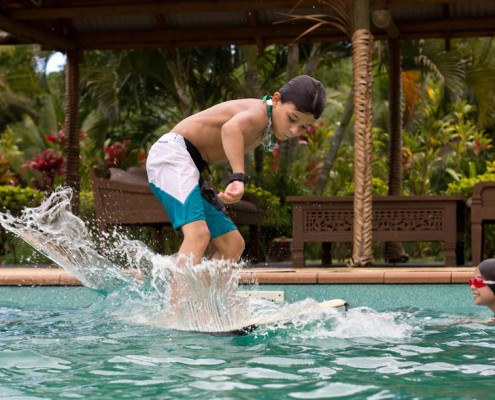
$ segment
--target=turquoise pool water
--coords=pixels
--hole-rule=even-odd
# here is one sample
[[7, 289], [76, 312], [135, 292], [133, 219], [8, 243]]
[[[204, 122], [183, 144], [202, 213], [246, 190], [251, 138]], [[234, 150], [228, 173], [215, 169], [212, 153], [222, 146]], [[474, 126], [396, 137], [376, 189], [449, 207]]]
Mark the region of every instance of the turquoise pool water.
[[[38, 287], [0, 287], [0, 398], [5, 399], [140, 399], [317, 399], [338, 398], [363, 399], [493, 399], [493, 380], [495, 373], [495, 323], [485, 321], [492, 315], [487, 309], [473, 306], [468, 285], [319, 285], [295, 286], [262, 285], [256, 290], [284, 290], [287, 301], [293, 303], [309, 298], [320, 300], [340, 297], [349, 301], [352, 307], [348, 313], [332, 312], [299, 319], [292, 324], [262, 327], [246, 337], [222, 338], [166, 330], [141, 323], [140, 314], [147, 311], [141, 307], [138, 314], [129, 304], [133, 302], [126, 290], [117, 290], [106, 296], [88, 288]], [[279, 307], [256, 299], [257, 307]]]

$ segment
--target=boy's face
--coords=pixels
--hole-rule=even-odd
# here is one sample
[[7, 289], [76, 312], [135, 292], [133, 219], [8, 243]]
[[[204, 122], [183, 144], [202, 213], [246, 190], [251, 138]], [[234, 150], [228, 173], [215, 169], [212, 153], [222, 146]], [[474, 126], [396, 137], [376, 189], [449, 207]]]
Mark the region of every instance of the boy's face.
[[294, 104], [290, 102], [282, 103], [281, 100], [280, 93], [275, 92], [272, 99], [273, 103], [273, 112], [272, 119], [273, 133], [278, 140], [285, 140], [302, 135], [308, 128], [314, 124], [316, 120], [312, 114], [305, 113], [297, 110]]

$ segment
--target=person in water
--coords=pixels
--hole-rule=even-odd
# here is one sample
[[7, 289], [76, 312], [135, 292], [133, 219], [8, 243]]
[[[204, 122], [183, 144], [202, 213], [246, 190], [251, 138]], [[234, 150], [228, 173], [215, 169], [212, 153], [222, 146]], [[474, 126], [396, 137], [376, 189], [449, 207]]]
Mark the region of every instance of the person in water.
[[[245, 247], [244, 241], [234, 223], [226, 216], [224, 204], [236, 203], [241, 200], [250, 177], [245, 174], [244, 154], [262, 144], [265, 151], [272, 151], [277, 141], [299, 136], [305, 132], [323, 112], [326, 102], [325, 90], [322, 84], [310, 76], [302, 75], [291, 80], [271, 96], [266, 96], [262, 99], [251, 98], [227, 101], [190, 116], [180, 122], [168, 133], [162, 136], [150, 149], [146, 165], [150, 187], [155, 195], [164, 206], [174, 228], [182, 230], [184, 238], [177, 255], [187, 257], [193, 265], [201, 262], [210, 241], [215, 249], [211, 258], [238, 261]], [[232, 170], [229, 182], [224, 192], [218, 193], [208, 186], [209, 165], [228, 161]]]
[[487, 259], [482, 261], [475, 270], [474, 278], [470, 279], [469, 284], [474, 297], [474, 304], [486, 306], [492, 310], [495, 314], [495, 259]]

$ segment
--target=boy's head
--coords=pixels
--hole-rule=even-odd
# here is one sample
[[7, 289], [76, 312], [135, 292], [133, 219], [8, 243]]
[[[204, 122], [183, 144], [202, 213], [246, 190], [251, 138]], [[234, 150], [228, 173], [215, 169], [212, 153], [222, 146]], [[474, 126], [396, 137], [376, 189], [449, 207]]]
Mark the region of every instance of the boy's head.
[[281, 96], [281, 102], [283, 103], [292, 102], [298, 111], [311, 114], [317, 119], [320, 117], [325, 107], [326, 101], [326, 93], [322, 84], [317, 80], [307, 75], [301, 75], [292, 79], [287, 83], [278, 91]]
[[318, 81], [306, 75], [295, 77], [291, 80], [278, 91], [273, 94], [273, 107], [272, 132], [278, 140], [284, 140], [302, 135], [308, 128], [314, 124], [316, 119], [319, 118], [325, 106], [326, 100], [325, 90], [322, 84]]

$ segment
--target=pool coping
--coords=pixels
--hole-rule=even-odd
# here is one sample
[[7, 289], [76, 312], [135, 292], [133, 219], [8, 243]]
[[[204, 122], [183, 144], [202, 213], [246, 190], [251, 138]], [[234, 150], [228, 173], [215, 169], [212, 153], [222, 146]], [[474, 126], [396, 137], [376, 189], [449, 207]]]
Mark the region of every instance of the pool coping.
[[[333, 267], [323, 268], [273, 268], [267, 267], [265, 268], [242, 268], [239, 273], [239, 281], [240, 285], [265, 284], [370, 284], [459, 284], [466, 283], [473, 275], [474, 267], [457, 267], [453, 268], [443, 267], [406, 267], [380, 268], [376, 267], [360, 268]], [[0, 286], [81, 286], [81, 282], [71, 274], [61, 268], [53, 267], [49, 268], [45, 267], [36, 268], [30, 267], [0, 267]]]

